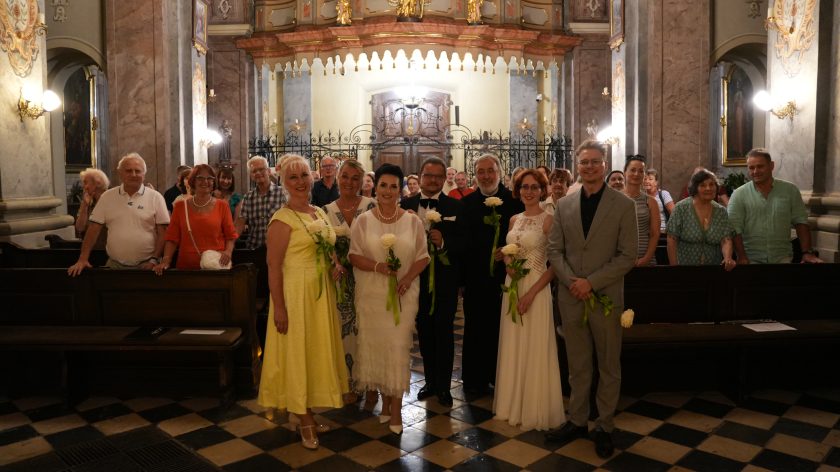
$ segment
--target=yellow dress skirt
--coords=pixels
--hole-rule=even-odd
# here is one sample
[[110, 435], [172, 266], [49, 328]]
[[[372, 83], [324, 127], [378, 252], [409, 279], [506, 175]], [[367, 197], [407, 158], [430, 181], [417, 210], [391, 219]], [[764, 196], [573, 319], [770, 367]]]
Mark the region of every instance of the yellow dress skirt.
[[[342, 394], [348, 392], [348, 379], [336, 306], [335, 287], [331, 280], [330, 267], [323, 267], [320, 285], [316, 260], [316, 244], [303, 224], [312, 220], [306, 213], [297, 213], [287, 207], [275, 212], [269, 226], [278, 220], [292, 227], [291, 235], [283, 266], [283, 290], [289, 321], [287, 334], [279, 334], [275, 328], [273, 299], [269, 310], [258, 404], [302, 414], [310, 407], [343, 407]], [[325, 215], [319, 208], [315, 216], [326, 221]]]

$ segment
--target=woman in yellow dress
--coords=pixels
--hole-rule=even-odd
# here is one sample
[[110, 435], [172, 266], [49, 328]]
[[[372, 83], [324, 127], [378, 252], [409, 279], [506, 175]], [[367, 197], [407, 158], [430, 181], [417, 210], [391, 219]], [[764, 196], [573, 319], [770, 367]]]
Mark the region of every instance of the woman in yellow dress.
[[284, 161], [280, 177], [289, 197], [287, 205], [275, 213], [267, 229], [267, 252], [268, 272], [271, 300], [258, 402], [262, 406], [287, 410], [299, 417], [302, 445], [309, 449], [317, 449], [318, 443], [317, 432], [325, 432], [327, 427], [315, 423], [311, 407], [343, 407], [342, 395], [348, 392], [348, 381], [338, 317], [336, 313], [336, 297], [334, 284], [330, 276], [332, 268], [318, 258], [315, 228], [306, 225], [319, 221], [324, 224], [326, 238], [334, 240], [335, 234], [322, 210], [309, 204], [312, 181], [311, 171], [307, 162], [300, 156], [295, 156]]

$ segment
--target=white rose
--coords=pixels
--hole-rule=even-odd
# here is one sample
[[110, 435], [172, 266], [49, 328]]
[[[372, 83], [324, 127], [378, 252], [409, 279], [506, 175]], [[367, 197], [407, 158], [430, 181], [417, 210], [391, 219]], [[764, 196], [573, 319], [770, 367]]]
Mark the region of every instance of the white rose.
[[622, 328], [628, 328], [632, 327], [635, 313], [632, 309], [627, 309], [621, 314], [620, 321]]
[[323, 232], [322, 235], [327, 242], [332, 245], [335, 245], [335, 243], [337, 235], [335, 231], [329, 231], [329, 227], [325, 227]]
[[312, 234], [321, 234], [325, 229], [325, 223], [320, 219], [316, 219], [306, 224], [306, 230]]
[[334, 229], [336, 237], [349, 237], [349, 230], [343, 225], [335, 227], [334, 228]]
[[396, 241], [396, 235], [395, 235], [391, 233], [386, 233], [381, 236], [380, 240], [382, 244], [385, 249], [389, 249], [393, 247]]
[[505, 246], [501, 248], [501, 251], [504, 255], [509, 256], [516, 256], [519, 252], [520, 249], [518, 245], [514, 243]]
[[432, 223], [439, 223], [441, 220], [441, 214], [435, 210], [431, 209], [430, 209], [425, 212], [425, 218], [427, 222]]
[[496, 197], [488, 197], [484, 202], [485, 206], [492, 207], [500, 206], [504, 203], [503, 202], [500, 198]]

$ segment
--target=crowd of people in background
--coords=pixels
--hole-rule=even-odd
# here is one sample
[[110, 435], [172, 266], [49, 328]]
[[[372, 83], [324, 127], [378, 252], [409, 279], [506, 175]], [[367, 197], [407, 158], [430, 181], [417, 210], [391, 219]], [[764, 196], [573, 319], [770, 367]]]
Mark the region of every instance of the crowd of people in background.
[[[792, 261], [791, 228], [796, 232], [805, 262], [820, 262], [812, 245], [805, 206], [795, 185], [773, 177], [774, 162], [766, 149], [753, 149], [746, 159], [751, 180], [727, 196], [713, 173], [702, 167], [694, 171], [679, 203], [660, 187], [659, 174], [642, 155], [628, 155], [623, 168], [607, 172], [606, 148], [597, 141], [584, 141], [575, 152], [576, 182], [568, 168], [516, 168], [508, 175], [497, 155], [480, 155], [471, 169], [459, 170], [436, 158], [428, 158], [409, 176], [397, 165], [383, 164], [371, 173], [357, 160], [322, 157], [316, 172], [302, 156], [285, 155], [272, 170], [267, 159], [254, 155], [247, 163], [252, 189], [238, 194], [233, 168], [204, 165], [178, 167], [176, 183], [162, 194], [144, 185], [146, 164], [136, 152], [122, 157], [117, 168], [122, 184], [110, 189], [106, 174], [90, 168], [80, 174], [84, 192], [75, 227], [83, 241], [79, 259], [67, 272], [75, 277], [88, 267], [90, 252], [103, 243], [110, 268], [150, 269], [163, 276], [178, 251], [176, 269], [229, 268], [236, 239], [248, 249], [266, 251], [270, 297], [259, 404], [292, 412], [305, 448], [319, 448], [318, 434], [330, 429], [316, 422], [312, 407], [337, 407], [364, 399], [364, 408], [372, 412], [382, 397], [379, 421], [395, 434], [402, 434], [402, 398], [409, 389], [412, 336], [417, 329], [426, 382], [416, 395], [419, 400], [435, 397], [442, 406], [452, 406], [451, 384], [454, 355], [453, 322], [462, 295], [464, 320], [462, 386], [468, 394], [492, 394], [495, 417], [523, 429], [547, 430], [546, 440], [562, 443], [590, 435], [600, 458], [612, 455], [613, 417], [620, 389], [620, 317], [604, 317], [608, 306], [619, 314], [623, 308], [623, 276], [633, 268], [656, 265], [720, 265], [726, 272], [748, 263], [783, 263]], [[564, 412], [554, 324], [556, 315], [563, 321], [571, 389], [568, 413]], [[593, 360], [599, 365], [595, 430], [588, 432]], [[656, 260], [656, 249], [667, 240], [667, 260]]]

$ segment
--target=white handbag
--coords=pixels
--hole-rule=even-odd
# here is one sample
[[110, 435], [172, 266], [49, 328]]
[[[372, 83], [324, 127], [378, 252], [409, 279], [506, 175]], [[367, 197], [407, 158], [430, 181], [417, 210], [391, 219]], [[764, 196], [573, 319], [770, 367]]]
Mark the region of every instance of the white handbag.
[[185, 215], [188, 232], [191, 240], [196, 250], [200, 255], [200, 268], [206, 270], [221, 270], [230, 269], [232, 265], [232, 261], [229, 261], [227, 265], [223, 265], [219, 262], [223, 252], [210, 249], [211, 250], [201, 251], [198, 247], [192, 233], [191, 228], [188, 210], [188, 206], [189, 202], [185, 201], [184, 203]]

